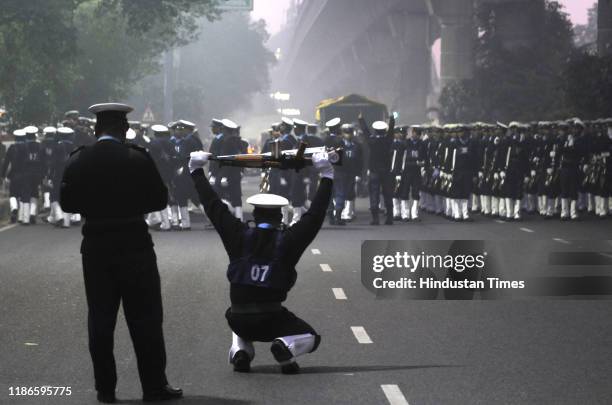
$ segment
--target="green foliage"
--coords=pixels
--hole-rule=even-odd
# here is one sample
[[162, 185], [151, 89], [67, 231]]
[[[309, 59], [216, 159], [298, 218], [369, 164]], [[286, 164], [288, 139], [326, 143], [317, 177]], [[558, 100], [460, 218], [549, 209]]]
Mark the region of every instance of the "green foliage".
[[440, 101], [443, 120], [451, 122], [464, 121], [497, 120], [501, 121], [520, 120], [529, 121], [547, 118], [553, 119], [562, 117], [566, 112], [564, 102], [563, 83], [564, 67], [573, 50], [573, 35], [571, 22], [556, 1], [547, 1], [542, 3], [540, 24], [534, 28], [534, 39], [527, 45], [508, 46], [498, 31], [496, 16], [499, 5], [488, 3], [483, 4], [479, 7], [477, 22], [480, 35], [475, 45], [476, 61], [474, 79], [457, 82], [443, 89]]
[[573, 114], [588, 119], [594, 119], [609, 116], [612, 103], [612, 56], [606, 56], [602, 57], [582, 51], [575, 54], [568, 64], [565, 73], [564, 89], [566, 96], [566, 101], [570, 108]]
[[[198, 40], [180, 49], [178, 53], [174, 99], [174, 116], [203, 124], [213, 117], [222, 117], [248, 104], [253, 94], [267, 90], [269, 86], [269, 68], [276, 60], [273, 53], [266, 49], [264, 45], [268, 38], [263, 21], [251, 22], [247, 13], [232, 12], [224, 15], [222, 19], [213, 23], [206, 21], [200, 21], [201, 34]], [[162, 83], [164, 79], [158, 75], [148, 78], [139, 84], [140, 95], [131, 100], [140, 110], [149, 104], [156, 116], [161, 118], [163, 94], [161, 86], [155, 87], [155, 83]], [[151, 92], [152, 87], [157, 91]]]
[[9, 112], [15, 125], [51, 122], [60, 118], [62, 112], [68, 109], [85, 106], [96, 101], [125, 97], [135, 81], [155, 71], [159, 54], [165, 49], [196, 39], [195, 21], [202, 17], [213, 20], [219, 16], [215, 0], [2, 0], [0, 17], [0, 89], [0, 105], [4, 105]]

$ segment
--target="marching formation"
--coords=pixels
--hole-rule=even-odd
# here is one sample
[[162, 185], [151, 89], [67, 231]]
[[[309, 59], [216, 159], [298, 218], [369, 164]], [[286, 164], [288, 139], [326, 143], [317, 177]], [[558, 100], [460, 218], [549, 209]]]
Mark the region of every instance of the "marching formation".
[[[296, 119], [284, 118], [261, 136], [259, 148], [262, 152], [295, 150], [302, 142], [308, 146], [341, 149], [343, 153], [342, 165], [337, 167], [332, 200], [327, 213], [329, 223], [340, 227], [356, 218], [356, 198], [369, 196], [370, 225], [391, 224], [397, 221], [419, 221], [421, 210], [456, 221], [471, 221], [474, 214], [510, 221], [523, 219], [524, 214], [536, 214], [548, 219], [577, 220], [582, 213], [604, 218], [612, 214], [612, 181], [610, 152], [612, 148], [612, 119], [585, 121], [575, 118], [566, 121], [496, 124], [487, 123], [397, 126], [393, 115], [388, 122], [376, 121], [370, 125], [360, 115], [357, 122], [344, 122], [339, 118], [331, 119], [321, 126]], [[0, 179], [7, 179], [12, 223], [33, 224], [41, 208], [48, 211], [45, 221], [66, 228], [81, 221], [79, 215], [62, 212], [58, 202], [59, 182], [70, 152], [76, 148], [94, 143], [93, 128], [95, 120], [79, 116], [78, 111], [68, 111], [59, 127], [28, 127], [13, 131], [15, 141], [7, 150], [0, 169]], [[154, 160], [169, 191], [169, 207], [147, 216], [147, 224], [158, 231], [191, 230], [191, 211], [204, 211], [189, 175], [188, 164], [190, 153], [207, 149], [213, 157], [246, 154], [256, 150], [240, 135], [240, 126], [228, 119], [212, 119], [209, 133], [201, 137], [194, 123], [182, 119], [165, 125], [145, 125], [131, 120], [126, 141], [146, 149]], [[317, 172], [308, 166], [298, 171], [268, 168], [261, 171], [261, 190], [286, 197], [291, 205], [282, 208], [283, 224], [289, 225], [297, 222], [309, 206], [317, 187]], [[211, 185], [237, 218], [243, 220], [241, 181], [246, 168], [226, 166], [212, 160], [209, 170]]]

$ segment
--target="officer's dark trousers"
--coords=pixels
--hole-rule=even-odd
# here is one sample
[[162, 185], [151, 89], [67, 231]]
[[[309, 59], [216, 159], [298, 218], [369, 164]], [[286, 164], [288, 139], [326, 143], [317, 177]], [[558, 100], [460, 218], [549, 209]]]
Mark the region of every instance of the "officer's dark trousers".
[[96, 391], [115, 391], [117, 377], [113, 349], [114, 332], [119, 305], [123, 303], [124, 313], [135, 350], [140, 378], [143, 391], [155, 390], [167, 384], [165, 372], [166, 356], [162, 328], [162, 307], [160, 281], [155, 254], [152, 248], [143, 251], [126, 253], [121, 255], [83, 254], [82, 258], [88, 309], [89, 348], [93, 362]]
[[408, 168], [402, 175], [399, 191], [399, 198], [402, 200], [408, 200], [411, 198], [414, 200], [420, 200], [421, 178], [421, 173], [419, 167], [415, 167], [413, 168]]
[[560, 182], [561, 190], [560, 197], [566, 199], [577, 200], [578, 196], [579, 175], [578, 166], [572, 166], [570, 167], [562, 167], [560, 173]]
[[307, 323], [283, 307], [281, 311], [250, 314], [236, 314], [232, 313], [231, 308], [227, 309], [225, 316], [232, 331], [243, 339], [250, 341], [270, 342], [279, 337], [303, 334], [311, 334], [318, 336], [315, 330]]
[[380, 195], [382, 190], [386, 212], [387, 210], [387, 215], [393, 211], [393, 204], [392, 200], [393, 192], [393, 186], [394, 180], [390, 173], [384, 173], [370, 172], [369, 187], [370, 209], [374, 211], [378, 211], [380, 200]]
[[293, 207], [303, 207], [305, 204], [307, 195], [306, 194], [306, 184], [304, 183], [305, 175], [304, 176], [305, 169], [300, 170], [302, 171], [293, 174], [293, 179], [291, 185], [291, 197], [290, 202]]

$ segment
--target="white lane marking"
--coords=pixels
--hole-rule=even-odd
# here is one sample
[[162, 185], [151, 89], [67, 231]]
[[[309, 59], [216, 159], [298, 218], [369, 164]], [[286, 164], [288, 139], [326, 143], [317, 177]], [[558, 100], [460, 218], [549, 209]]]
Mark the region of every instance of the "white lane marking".
[[320, 264], [321, 270], [324, 272], [332, 272], [332, 270], [330, 266], [328, 265], [330, 264]]
[[311, 249], [312, 254], [315, 255], [320, 255], [321, 253], [322, 252], [318, 249]]
[[505, 224], [507, 222], [502, 220], [497, 219], [494, 221], [501, 224]]
[[351, 329], [358, 343], [363, 344], [369, 344], [373, 343], [369, 336], [365, 330], [364, 327], [360, 326], [351, 326]]
[[529, 228], [523, 227], [522, 227], [519, 229], [525, 232], [530, 233], [536, 232], [535, 231]]
[[398, 385], [390, 384], [382, 384], [381, 387], [390, 405], [409, 405], [407, 400], [401, 391]]
[[347, 297], [343, 289], [341, 288], [332, 288], [333, 293], [336, 299], [341, 300], [346, 300], [347, 298]]
[[0, 228], [0, 232], [3, 232], [13, 228], [17, 226], [17, 224], [13, 224]]
[[553, 238], [554, 241], [564, 244], [570, 244], [572, 243], [568, 241], [560, 238]]

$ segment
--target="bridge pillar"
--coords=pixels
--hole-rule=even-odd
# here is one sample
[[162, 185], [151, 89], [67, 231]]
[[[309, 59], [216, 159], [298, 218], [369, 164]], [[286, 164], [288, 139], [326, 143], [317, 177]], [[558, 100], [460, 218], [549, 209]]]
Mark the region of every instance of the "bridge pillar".
[[476, 34], [473, 22], [473, 0], [427, 0], [431, 10], [438, 19], [441, 27], [441, 81], [442, 87], [456, 80], [471, 78], [474, 70], [474, 59], [473, 40]]
[[603, 56], [612, 54], [612, 0], [598, 0], [598, 38], [597, 42], [599, 55]]
[[431, 55], [429, 25], [430, 18], [428, 14], [414, 14], [409, 13], [401, 15], [395, 15], [393, 20], [398, 19], [395, 25], [402, 24], [402, 34], [399, 38], [400, 66], [399, 76], [400, 80], [396, 95], [396, 107], [400, 114], [401, 122], [413, 124], [422, 123], [426, 119], [427, 99], [430, 92], [431, 80], [432, 59]]

